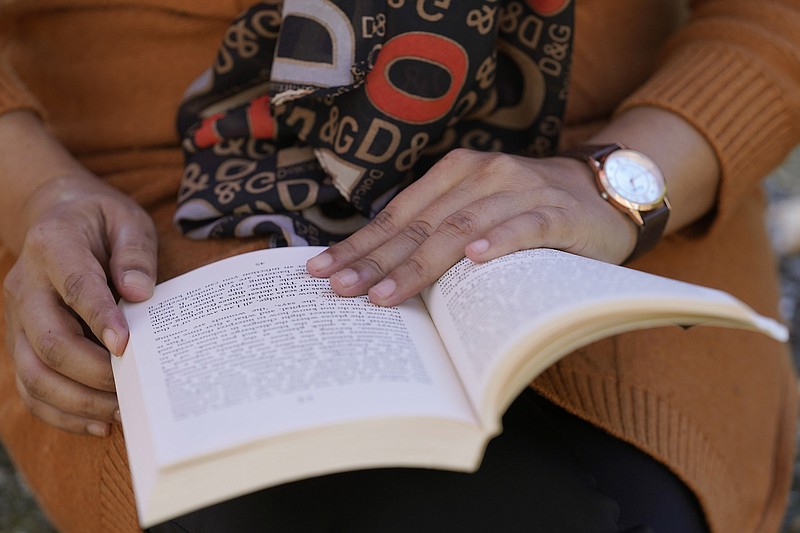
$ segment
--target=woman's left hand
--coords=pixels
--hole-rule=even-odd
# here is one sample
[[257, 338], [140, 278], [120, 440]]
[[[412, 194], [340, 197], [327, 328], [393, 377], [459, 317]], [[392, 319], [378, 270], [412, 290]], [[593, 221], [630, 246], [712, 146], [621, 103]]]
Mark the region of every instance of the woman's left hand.
[[499, 153], [488, 153], [457, 149], [446, 155], [421, 178], [403, 191], [365, 227], [309, 261], [307, 269], [314, 276], [329, 277], [333, 291], [344, 296], [367, 294], [373, 303], [388, 306], [395, 305], [416, 294], [439, 278], [446, 270], [465, 256], [476, 262], [482, 262], [523, 249], [543, 247], [554, 248], [613, 263], [621, 263], [631, 252], [636, 242], [636, 229], [631, 220], [600, 197], [588, 166], [580, 161], [560, 157], [536, 159]]

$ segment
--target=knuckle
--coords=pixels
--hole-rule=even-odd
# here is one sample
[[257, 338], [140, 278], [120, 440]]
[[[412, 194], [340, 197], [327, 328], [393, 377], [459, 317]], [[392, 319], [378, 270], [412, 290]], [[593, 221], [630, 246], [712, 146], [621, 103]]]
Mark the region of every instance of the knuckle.
[[40, 223], [35, 224], [27, 231], [24, 241], [24, 248], [29, 248], [35, 251], [44, 252], [50, 248], [52, 233], [48, 224], [40, 222]]
[[95, 418], [101, 415], [98, 402], [93, 394], [82, 394], [76, 399], [75, 410], [74, 414], [89, 418]]
[[355, 243], [354, 243], [349, 239], [345, 239], [334, 244], [328, 248], [328, 253], [332, 255], [336, 261], [337, 261], [353, 257], [358, 253], [358, 249]]
[[568, 211], [562, 208], [554, 208], [543, 210], [536, 210], [528, 213], [528, 219], [536, 229], [536, 233], [542, 237], [544, 241], [562, 249], [567, 249], [573, 251], [581, 247], [579, 242], [580, 238], [580, 232], [570, 216]]
[[374, 217], [370, 224], [372, 228], [387, 236], [393, 236], [399, 231], [398, 220], [399, 218], [392, 206], [387, 206]]
[[550, 213], [542, 210], [535, 210], [528, 213], [528, 217], [530, 221], [538, 230], [542, 234], [546, 234], [552, 231], [555, 226], [555, 222]]
[[447, 163], [460, 164], [473, 162], [476, 158], [478, 152], [462, 147], [458, 147], [450, 151], [442, 158], [442, 162]]
[[427, 279], [429, 274], [431, 271], [431, 266], [429, 262], [421, 256], [417, 255], [413, 255], [407, 260], [406, 264], [407, 268], [416, 279]]
[[41, 374], [33, 372], [22, 372], [18, 374], [21, 387], [24, 389], [26, 395], [30, 399], [47, 402], [49, 395], [49, 389], [45, 383]]
[[101, 379], [101, 386], [106, 390], [115, 390], [115, 383], [114, 379], [113, 368], [109, 365], [107, 365], [105, 370]]
[[486, 158], [483, 163], [483, 171], [480, 177], [484, 179], [495, 179], [498, 177], [508, 178], [516, 173], [518, 164], [518, 160], [512, 155], [505, 153], [493, 153], [491, 156]]
[[418, 246], [428, 239], [434, 230], [433, 226], [425, 220], [414, 220], [403, 231], [401, 235], [413, 243]]
[[62, 298], [69, 307], [74, 308], [80, 302], [85, 293], [93, 283], [98, 283], [107, 284], [106, 276], [93, 272], [72, 272], [65, 277], [63, 284]]
[[478, 218], [474, 213], [465, 210], [461, 210], [446, 217], [440, 226], [440, 230], [453, 237], [460, 238], [471, 235], [479, 228], [479, 222]]
[[507, 243], [516, 242], [528, 236], [531, 232], [521, 232], [517, 230], [512, 226], [506, 224], [502, 224], [491, 229], [491, 234], [492, 240], [498, 242]]
[[38, 335], [35, 342], [36, 350], [43, 362], [53, 369], [58, 370], [63, 367], [65, 360], [64, 340], [61, 336], [54, 334], [50, 331], [45, 332], [45, 333]]
[[383, 276], [388, 273], [389, 268], [389, 264], [384, 258], [377, 254], [373, 253], [366, 256], [359, 261], [361, 267], [372, 271], [379, 276]]
[[147, 257], [155, 254], [157, 249], [156, 243], [147, 239], [135, 239], [126, 243], [124, 252], [130, 255]]

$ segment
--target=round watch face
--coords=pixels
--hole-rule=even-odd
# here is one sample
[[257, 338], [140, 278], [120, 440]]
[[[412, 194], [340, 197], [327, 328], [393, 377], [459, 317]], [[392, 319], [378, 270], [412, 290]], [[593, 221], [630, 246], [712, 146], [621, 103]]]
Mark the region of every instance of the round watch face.
[[662, 173], [652, 160], [646, 156], [636, 151], [627, 149], [623, 149], [610, 153], [604, 162], [604, 184], [613, 198], [624, 203], [635, 204], [640, 209], [660, 203], [663, 199], [665, 194], [665, 181]]

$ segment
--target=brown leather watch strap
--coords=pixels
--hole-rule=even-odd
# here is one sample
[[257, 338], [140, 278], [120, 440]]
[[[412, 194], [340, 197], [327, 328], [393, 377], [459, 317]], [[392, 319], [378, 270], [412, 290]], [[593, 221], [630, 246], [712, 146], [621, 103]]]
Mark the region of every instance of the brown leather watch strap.
[[638, 237], [636, 245], [629, 257], [624, 261], [627, 262], [643, 254], [653, 248], [660, 240], [666, 226], [670, 212], [670, 207], [667, 199], [665, 196], [664, 204], [650, 211], [639, 211], [644, 223], [638, 227]]
[[610, 153], [620, 149], [627, 149], [627, 147], [621, 143], [606, 144], [608, 145], [594, 144], [585, 144], [576, 146], [559, 154], [561, 156], [582, 160], [590, 163], [592, 159], [602, 162]]

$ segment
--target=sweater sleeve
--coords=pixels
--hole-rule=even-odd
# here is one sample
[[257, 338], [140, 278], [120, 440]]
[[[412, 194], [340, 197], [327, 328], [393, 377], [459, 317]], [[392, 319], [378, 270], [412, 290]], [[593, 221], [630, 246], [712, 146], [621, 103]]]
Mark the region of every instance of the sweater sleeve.
[[800, 0], [694, 0], [687, 24], [670, 40], [660, 66], [648, 82], [622, 103], [619, 111], [635, 106], [654, 106], [676, 113], [692, 124], [703, 134], [715, 151], [720, 165], [721, 177], [715, 223], [735, 212], [738, 199], [782, 161], [793, 147], [800, 143], [800, 9]]

